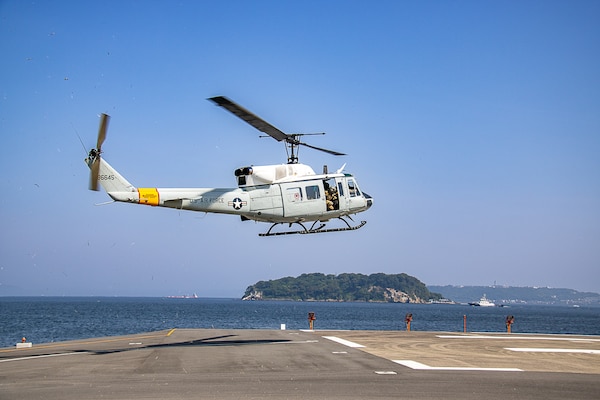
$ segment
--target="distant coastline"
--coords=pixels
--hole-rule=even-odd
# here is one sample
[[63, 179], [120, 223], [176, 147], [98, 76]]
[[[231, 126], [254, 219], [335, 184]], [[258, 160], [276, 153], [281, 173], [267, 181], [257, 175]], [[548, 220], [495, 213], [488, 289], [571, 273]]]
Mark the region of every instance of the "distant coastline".
[[592, 292], [580, 292], [574, 289], [541, 287], [489, 286], [452, 286], [454, 285], [440, 286], [433, 285], [428, 287], [430, 290], [441, 293], [445, 298], [451, 299], [458, 303], [466, 304], [474, 302], [478, 300], [484, 295], [492, 302], [498, 305], [509, 305], [524, 304], [533, 305], [537, 304], [544, 305], [565, 305], [569, 306], [584, 305], [600, 305], [600, 294]]

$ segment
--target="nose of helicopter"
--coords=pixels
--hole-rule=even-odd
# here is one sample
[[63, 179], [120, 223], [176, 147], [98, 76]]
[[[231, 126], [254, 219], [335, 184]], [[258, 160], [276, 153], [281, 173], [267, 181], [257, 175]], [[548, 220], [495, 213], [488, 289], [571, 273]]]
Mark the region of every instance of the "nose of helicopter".
[[367, 209], [371, 207], [373, 203], [373, 199], [372, 196], [368, 195], [367, 193], [363, 192], [363, 194], [365, 197], [367, 201]]

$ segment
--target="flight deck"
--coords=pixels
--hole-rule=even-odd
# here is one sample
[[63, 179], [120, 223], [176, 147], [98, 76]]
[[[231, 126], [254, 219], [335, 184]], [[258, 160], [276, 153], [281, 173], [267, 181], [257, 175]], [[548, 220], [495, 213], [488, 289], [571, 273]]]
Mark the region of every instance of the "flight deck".
[[369, 398], [448, 399], [565, 399], [596, 399], [600, 393], [600, 336], [386, 331], [339, 331], [173, 329], [133, 335], [41, 344], [34, 344], [29, 348], [0, 348], [0, 399], [36, 398], [53, 399], [266, 399], [365, 399]]

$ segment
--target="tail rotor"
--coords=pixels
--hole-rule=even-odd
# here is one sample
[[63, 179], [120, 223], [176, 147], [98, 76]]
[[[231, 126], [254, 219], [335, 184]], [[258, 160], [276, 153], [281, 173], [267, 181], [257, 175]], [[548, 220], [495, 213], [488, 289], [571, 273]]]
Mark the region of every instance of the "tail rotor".
[[106, 138], [106, 136], [108, 125], [110, 119], [109, 115], [103, 113], [100, 116], [100, 122], [97, 141], [97, 145], [95, 149], [91, 149], [88, 155], [87, 161], [91, 171], [90, 178], [89, 189], [95, 191], [99, 190], [98, 186], [99, 170], [100, 169], [101, 147]]

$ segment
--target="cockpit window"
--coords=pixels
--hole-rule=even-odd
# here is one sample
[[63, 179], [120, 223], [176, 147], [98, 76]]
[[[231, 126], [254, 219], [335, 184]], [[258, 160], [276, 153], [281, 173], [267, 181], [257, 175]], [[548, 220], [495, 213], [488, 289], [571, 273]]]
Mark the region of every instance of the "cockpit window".
[[348, 182], [348, 186], [350, 197], [353, 197], [360, 196], [360, 192], [357, 185], [356, 184], [353, 179], [348, 179], [347, 184]]

